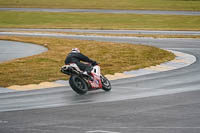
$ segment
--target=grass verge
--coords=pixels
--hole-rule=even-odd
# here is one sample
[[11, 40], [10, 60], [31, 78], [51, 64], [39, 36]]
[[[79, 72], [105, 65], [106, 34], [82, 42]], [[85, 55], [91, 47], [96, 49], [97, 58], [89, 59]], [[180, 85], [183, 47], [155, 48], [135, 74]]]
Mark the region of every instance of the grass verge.
[[29, 57], [23, 58], [18, 59], [6, 62], [0, 64], [0, 86], [6, 87], [12, 85], [22, 85], [34, 83], [38, 83], [46, 81], [52, 81], [60, 79], [65, 79], [68, 77], [59, 71], [61, 66], [64, 64], [64, 60], [67, 53], [74, 47], [79, 47], [83, 53], [95, 60], [99, 62], [102, 68], [102, 74], [113, 74], [117, 72], [120, 72], [142, 68], [162, 63], [171, 60], [175, 57], [172, 53], [166, 51], [155, 47], [141, 45], [123, 44], [104, 42], [89, 41], [68, 39], [49, 38], [35, 37], [19, 37], [1, 36], [0, 39], [3, 40], [9, 40], [34, 43], [48, 47], [49, 51], [41, 54]]
[[200, 10], [200, 1], [198, 0], [0, 0], [0, 7], [16, 7], [35, 8], [79, 8], [92, 9], [90, 8], [97, 9], [128, 9], [157, 10]]
[[0, 28], [63, 28], [86, 29], [132, 29], [155, 30], [200, 30], [200, 16], [168, 15], [155, 15], [133, 14], [113, 14], [91, 13], [59, 13], [37, 12], [18, 12], [2, 11], [0, 15]]

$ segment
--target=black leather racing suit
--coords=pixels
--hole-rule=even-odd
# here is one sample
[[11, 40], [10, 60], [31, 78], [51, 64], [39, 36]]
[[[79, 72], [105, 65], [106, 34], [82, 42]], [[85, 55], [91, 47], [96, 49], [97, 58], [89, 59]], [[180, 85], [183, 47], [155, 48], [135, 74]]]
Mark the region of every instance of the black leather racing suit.
[[81, 61], [86, 62], [93, 64], [97, 64], [95, 63], [97, 62], [90, 59], [86, 56], [81, 53], [76, 52], [72, 52], [68, 54], [65, 60], [65, 64], [76, 63], [77, 65], [80, 69], [80, 70], [84, 71], [88, 71], [86, 72], [90, 73], [92, 69], [89, 65], [79, 62]]

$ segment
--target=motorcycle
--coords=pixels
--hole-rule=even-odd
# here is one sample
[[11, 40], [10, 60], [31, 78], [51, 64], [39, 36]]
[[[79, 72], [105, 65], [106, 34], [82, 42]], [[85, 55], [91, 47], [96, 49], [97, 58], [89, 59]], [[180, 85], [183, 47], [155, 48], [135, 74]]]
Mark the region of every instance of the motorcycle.
[[98, 65], [93, 66], [90, 74], [84, 74], [84, 72], [80, 70], [78, 66], [74, 63], [70, 63], [72, 64], [62, 66], [61, 68], [61, 72], [65, 74], [70, 75], [69, 82], [70, 85], [73, 90], [77, 93], [81, 95], [83, 95], [87, 93], [89, 91], [100, 89], [103, 89], [105, 91], [110, 91], [111, 89], [111, 84], [109, 80], [104, 76], [100, 73], [100, 66]]

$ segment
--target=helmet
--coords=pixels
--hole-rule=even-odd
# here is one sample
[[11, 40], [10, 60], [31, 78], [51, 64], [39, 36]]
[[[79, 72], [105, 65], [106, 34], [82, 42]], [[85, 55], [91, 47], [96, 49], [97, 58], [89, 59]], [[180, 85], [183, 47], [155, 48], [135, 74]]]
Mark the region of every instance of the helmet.
[[79, 53], [80, 53], [80, 50], [77, 48], [72, 48], [72, 51], [70, 52]]

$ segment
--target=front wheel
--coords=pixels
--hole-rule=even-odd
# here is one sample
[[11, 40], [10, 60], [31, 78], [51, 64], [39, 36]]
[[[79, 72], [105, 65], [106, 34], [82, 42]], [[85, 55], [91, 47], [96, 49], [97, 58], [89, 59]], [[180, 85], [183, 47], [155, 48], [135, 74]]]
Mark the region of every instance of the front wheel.
[[69, 80], [69, 83], [72, 89], [77, 93], [81, 95], [86, 94], [88, 90], [88, 87], [86, 82], [84, 81], [86, 80], [84, 80], [80, 77], [76, 75], [72, 75]]
[[105, 91], [110, 91], [111, 89], [111, 83], [110, 82], [105, 76], [101, 75], [102, 89]]

